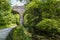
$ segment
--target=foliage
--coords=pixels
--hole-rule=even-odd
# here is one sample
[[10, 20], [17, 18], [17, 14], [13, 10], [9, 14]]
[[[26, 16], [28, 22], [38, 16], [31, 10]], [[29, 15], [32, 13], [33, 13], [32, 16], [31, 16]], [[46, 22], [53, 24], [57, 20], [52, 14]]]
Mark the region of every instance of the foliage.
[[12, 12], [12, 8], [9, 2], [9, 0], [0, 0], [0, 28], [10, 27], [8, 26], [16, 25], [16, 23], [19, 24], [19, 15], [17, 14], [14, 15]]
[[0, 0], [0, 11], [7, 11], [11, 12], [11, 7], [9, 3], [9, 0]]
[[[48, 32], [48, 33], [60, 33], [60, 20], [59, 21], [55, 20], [60, 18], [60, 1], [57, 1], [57, 0], [30, 0], [30, 3], [26, 5], [26, 10], [24, 14], [24, 26], [30, 27], [28, 29], [30, 29], [30, 30], [33, 29], [33, 32], [32, 32], [33, 35], [35, 35], [33, 34], [35, 32], [36, 35], [37, 31], [38, 31], [38, 34], [40, 31], [43, 31], [43, 34], [44, 32]], [[0, 25], [2, 26], [3, 25], [3, 26], [10, 25], [10, 24], [13, 24], [16, 23], [16, 24], [19, 24], [19, 17], [18, 17], [18, 14], [15, 14], [14, 15], [11, 12], [12, 10], [10, 4], [9, 3], [8, 0], [0, 0], [0, 4], [1, 6], [0, 7], [1, 9], [0, 9], [1, 11], [0, 11]], [[15, 28], [13, 33], [13, 40], [33, 40], [27, 35], [28, 34], [28, 31], [24, 27], [21, 27], [21, 26], [17, 27], [16, 29]], [[36, 30], [33, 28], [36, 27]], [[22, 0], [20, 0], [21, 2]], [[27, 34], [26, 34], [27, 31]], [[54, 34], [51, 34], [54, 35]], [[38, 29], [40, 29], [38, 30]], [[36, 32], [35, 31], [36, 31]], [[9, 39], [8, 39], [9, 40]]]
[[12, 9], [12, 13], [14, 17], [13, 19], [16, 19], [11, 22], [18, 24], [17, 25], [21, 24], [20, 23], [20, 16], [18, 12], [13, 10]]
[[11, 23], [10, 19], [11, 20], [12, 13], [11, 15], [11, 10], [12, 10], [8, 0], [0, 0], [0, 27], [5, 26], [5, 27]]
[[[20, 23], [20, 15], [18, 14], [14, 14], [15, 20], [15, 22], [18, 26]], [[13, 22], [14, 22], [14, 21], [13, 20]]]
[[37, 24], [37, 26], [40, 30], [49, 32], [53, 32], [51, 33], [56, 32], [57, 33], [60, 27], [60, 22], [56, 20], [52, 19], [45, 19], [43, 20]]
[[[23, 24], [28, 25], [31, 27], [36, 25], [42, 18], [40, 11], [40, 3], [38, 2], [39, 3], [35, 2], [32, 2], [25, 7], [27, 8], [25, 14], [24, 12], [24, 17], [25, 23]], [[39, 20], [38, 21], [38, 19], [39, 19]]]
[[[12, 35], [8, 36], [7, 40], [11, 40], [11, 38], [13, 38], [13, 40], [32, 40], [30, 36], [24, 32], [29, 32], [22, 26], [16, 26], [18, 27], [13, 30], [13, 35], [11, 36]], [[13, 36], [14, 37], [12, 37], [12, 36]]]
[[41, 1], [37, 0], [34, 0], [32, 1], [28, 4], [27, 4], [26, 8], [26, 12], [24, 14], [24, 19], [25, 23], [23, 24], [27, 25], [34, 26], [40, 21], [45, 18], [50, 19], [54, 19], [58, 20], [60, 17], [60, 10], [59, 12], [60, 8], [59, 4], [60, 6], [60, 1], [54, 0], [49, 0], [43, 1], [39, 0]]
[[[26, 5], [26, 10], [24, 14], [24, 26], [27, 26], [29, 28], [29, 27], [33, 29], [32, 35], [33, 34], [33, 39], [35, 39], [37, 35], [39, 36], [41, 31], [41, 34], [47, 34], [47, 36], [49, 36], [51, 32], [51, 35], [55, 35], [55, 33], [60, 33], [60, 23], [59, 22], [60, 22], [60, 1], [57, 1], [57, 0], [32, 0], [32, 1], [30, 1], [30, 3]], [[38, 31], [38, 34], [37, 34], [37, 31]], [[36, 36], [34, 36], [35, 34]], [[46, 33], [46, 32], [48, 32]], [[58, 20], [59, 20], [59, 21]], [[36, 25], [37, 25], [37, 26]], [[31, 29], [30, 29], [31, 30]], [[48, 34], [49, 34], [49, 35]], [[57, 34], [58, 35], [58, 34]], [[38, 39], [37, 39], [38, 40]]]
[[[51, 19], [49, 18], [57, 19], [58, 18], [59, 20], [60, 17], [57, 15], [59, 15], [59, 11], [60, 7], [59, 9], [60, 5], [59, 7], [60, 1], [51, 0], [49, 1], [48, 1], [42, 4], [41, 11], [42, 9], [42, 17], [45, 18]], [[45, 7], [44, 8], [44, 6], [45, 6]]]

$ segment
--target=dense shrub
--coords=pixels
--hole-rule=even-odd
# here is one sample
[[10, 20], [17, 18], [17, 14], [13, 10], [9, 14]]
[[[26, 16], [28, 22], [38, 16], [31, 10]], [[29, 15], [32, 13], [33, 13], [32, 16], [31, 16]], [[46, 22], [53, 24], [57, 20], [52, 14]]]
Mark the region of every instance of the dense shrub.
[[12, 16], [11, 11], [12, 9], [9, 3], [9, 0], [0, 0], [0, 28], [7, 27], [8, 24], [9, 26], [12, 22], [11, 19], [12, 21]]
[[19, 23], [19, 15], [17, 14], [13, 15], [15, 14], [11, 13], [12, 12], [12, 8], [9, 2], [9, 0], [0, 0], [0, 28], [11, 27], [9, 26], [16, 25], [16, 23], [19, 24], [18, 21]]
[[37, 28], [38, 28], [43, 31], [50, 32], [54, 33], [55, 31], [57, 33], [60, 27], [60, 22], [56, 20], [52, 19], [45, 19], [43, 20], [37, 24]]
[[38, 1], [35, 0], [33, 1], [31, 1], [26, 7], [26, 12], [24, 14], [24, 20], [25, 22], [24, 23], [25, 25], [34, 26], [40, 21], [45, 18], [52, 19], [57, 19], [57, 21], [60, 17], [59, 14], [60, 16], [60, 10], [59, 12], [60, 8], [60, 5], [59, 7], [60, 1], [54, 0], [47, 0], [43, 1], [39, 0], [41, 1], [37, 0]]
[[41, 19], [42, 21], [42, 17], [40, 9], [40, 2], [38, 2], [38, 3], [34, 1], [35, 2], [32, 2], [28, 5], [26, 7], [27, 9], [24, 14], [24, 24], [30, 26], [30, 27], [35, 26]]
[[16, 18], [14, 18], [15, 20], [15, 22], [13, 20], [13, 23], [15, 23], [18, 25], [20, 24], [20, 16], [21, 15], [17, 14], [12, 15]]
[[28, 31], [22, 26], [17, 26], [17, 29], [16, 27], [13, 31], [12, 29], [13, 33], [12, 31], [13, 34], [9, 34], [7, 38], [7, 40], [33, 40], [30, 38], [32, 37], [28, 35], [30, 35]]

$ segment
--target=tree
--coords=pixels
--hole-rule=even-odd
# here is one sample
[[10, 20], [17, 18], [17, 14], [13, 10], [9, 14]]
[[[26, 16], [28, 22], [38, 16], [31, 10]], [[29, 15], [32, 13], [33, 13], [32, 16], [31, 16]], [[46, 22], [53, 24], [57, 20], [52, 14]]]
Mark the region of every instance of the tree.
[[[52, 19], [45, 19], [43, 20], [37, 24], [38, 29], [43, 30], [41, 31], [45, 31], [49, 33], [55, 33], [56, 32], [57, 33], [60, 27], [59, 28], [60, 24], [59, 21]], [[60, 33], [60, 32], [59, 31], [59, 33]]]
[[9, 26], [13, 21], [14, 19], [15, 21], [14, 17], [11, 12], [12, 10], [11, 6], [10, 5], [9, 0], [0, 0], [0, 26], [6, 26], [6, 28], [8, 24]]
[[[54, 36], [56, 33], [60, 33], [59, 29], [60, 27], [59, 26], [60, 24], [59, 22], [60, 20], [58, 22], [57, 19], [60, 19], [60, 6], [59, 5], [60, 5], [60, 1], [57, 1], [57, 0], [33, 0], [29, 4], [27, 4], [27, 6], [26, 6], [26, 12], [24, 13], [24, 19], [25, 21], [24, 21], [24, 25], [27, 26], [29, 28], [29, 30], [31, 30], [32, 31], [32, 35], [33, 35], [34, 40], [35, 40], [36, 37], [37, 37], [37, 35], [40, 35], [40, 32], [41, 34], [45, 35], [46, 33], [47, 37], [49, 37], [50, 35], [51, 37]], [[32, 29], [30, 29], [30, 27], [33, 28], [33, 30]], [[37, 39], [38, 40], [39, 38]], [[38, 25], [36, 26], [36, 25]], [[51, 35], [53, 35], [51, 36]], [[51, 39], [52, 40], [52, 38]], [[44, 34], [43, 33], [44, 33]], [[58, 35], [58, 34], [57, 34]], [[59, 35], [60, 35], [60, 34]], [[55, 39], [55, 38], [54, 38]], [[49, 40], [49, 39], [48, 40]]]
[[37, 4], [37, 1], [34, 1], [32, 2], [26, 6], [27, 9], [24, 15], [24, 19], [26, 19], [25, 22], [25, 24], [31, 26], [35, 26], [38, 22], [42, 20], [42, 16], [40, 8], [41, 5], [39, 1]]
[[47, 18], [48, 19], [53, 19], [51, 18], [55, 19], [59, 19], [60, 17], [59, 15], [60, 11], [59, 12], [60, 8], [60, 5], [59, 7], [60, 1], [54, 0], [44, 0], [46, 1], [39, 0], [41, 1], [37, 0], [33, 0], [28, 4], [27, 4], [26, 8], [26, 12], [24, 14], [25, 24], [27, 25], [34, 26], [40, 21], [43, 19]]

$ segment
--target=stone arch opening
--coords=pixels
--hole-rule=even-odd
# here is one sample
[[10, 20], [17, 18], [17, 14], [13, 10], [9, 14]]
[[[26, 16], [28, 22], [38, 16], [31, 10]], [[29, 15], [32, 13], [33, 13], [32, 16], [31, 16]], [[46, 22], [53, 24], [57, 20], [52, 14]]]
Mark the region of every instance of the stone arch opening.
[[13, 10], [12, 12], [17, 13], [20, 15], [20, 24], [22, 27], [24, 23], [24, 19], [23, 14], [25, 11], [25, 10], [24, 6], [15, 6], [14, 5]]

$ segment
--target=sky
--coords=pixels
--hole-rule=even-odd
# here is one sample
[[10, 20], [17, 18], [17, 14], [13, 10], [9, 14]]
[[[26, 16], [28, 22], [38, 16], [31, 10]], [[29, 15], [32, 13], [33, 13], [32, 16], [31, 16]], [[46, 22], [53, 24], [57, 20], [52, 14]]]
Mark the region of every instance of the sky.
[[12, 6], [16, 5], [19, 6], [23, 6], [24, 4], [24, 0], [22, 2], [18, 1], [18, 2], [15, 0], [11, 0], [11, 2]]

